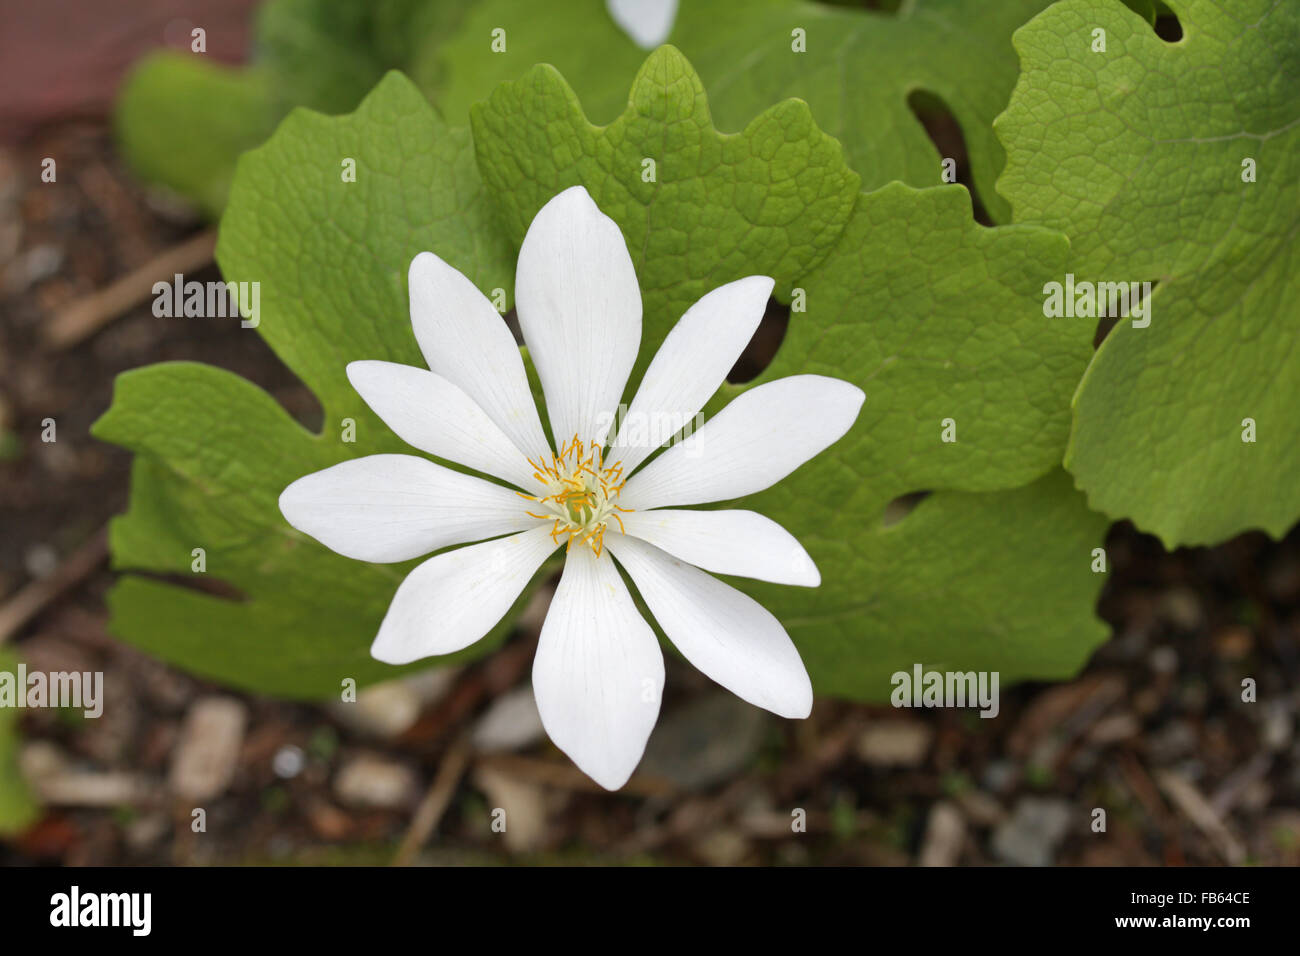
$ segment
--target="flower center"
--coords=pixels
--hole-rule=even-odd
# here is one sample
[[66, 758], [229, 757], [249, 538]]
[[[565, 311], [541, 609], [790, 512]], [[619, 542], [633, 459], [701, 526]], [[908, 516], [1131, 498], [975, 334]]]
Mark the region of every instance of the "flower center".
[[605, 466], [602, 447], [584, 444], [576, 435], [547, 461], [527, 459], [546, 493], [537, 495], [518, 494], [540, 506], [538, 511], [528, 510], [527, 515], [552, 523], [551, 535], [558, 545], [564, 535], [566, 551], [576, 542], [589, 545], [598, 557], [603, 552], [603, 535], [611, 519], [623, 530], [623, 524], [618, 512], [630, 512], [615, 503], [626, 481], [621, 461]]

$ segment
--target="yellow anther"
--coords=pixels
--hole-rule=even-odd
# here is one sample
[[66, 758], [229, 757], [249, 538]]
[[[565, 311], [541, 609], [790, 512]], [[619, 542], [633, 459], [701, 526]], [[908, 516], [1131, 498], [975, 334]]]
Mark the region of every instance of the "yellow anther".
[[526, 499], [542, 504], [544, 514], [526, 510], [527, 516], [552, 523], [551, 537], [558, 545], [563, 534], [566, 551], [576, 542], [589, 546], [598, 557], [603, 553], [604, 532], [611, 517], [624, 530], [623, 522], [616, 512], [632, 511], [615, 503], [626, 482], [621, 461], [606, 467], [603, 448], [594, 444], [588, 445], [577, 434], [560, 445], [558, 452], [551, 455], [549, 464], [541, 457], [537, 462], [527, 459], [543, 491], [537, 495], [519, 494]]

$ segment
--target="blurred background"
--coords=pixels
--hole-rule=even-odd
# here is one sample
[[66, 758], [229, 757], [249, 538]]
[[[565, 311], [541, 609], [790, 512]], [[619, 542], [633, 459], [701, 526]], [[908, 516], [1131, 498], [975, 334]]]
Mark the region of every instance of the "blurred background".
[[[437, 669], [363, 691], [356, 705], [309, 706], [244, 695], [174, 671], [107, 635], [105, 522], [126, 507], [129, 454], [88, 437], [89, 425], [107, 409], [117, 372], [174, 358], [213, 363], [257, 382], [309, 427], [319, 427], [320, 406], [256, 335], [229, 335], [226, 324], [154, 318], [147, 292], [157, 278], [215, 279], [212, 229], [194, 209], [132, 178], [114, 147], [112, 100], [130, 63], [160, 45], [188, 51], [193, 24], [205, 26], [208, 57], [233, 64], [245, 56], [256, 0], [60, 0], [38, 4], [2, 0], [0, 49], [0, 660], [44, 671], [103, 671], [103, 717], [50, 709], [0, 715], [0, 808], [20, 806], [0, 843], [3, 864], [404, 863], [524, 863], [1061, 865], [1300, 864], [1300, 641], [1300, 532], [1280, 542], [1249, 534], [1217, 548], [1165, 552], [1155, 539], [1118, 524], [1106, 543], [1112, 569], [1097, 610], [1114, 634], [1074, 682], [1002, 688], [1001, 715], [988, 721], [971, 711], [906, 711], [820, 700], [808, 721], [785, 722], [738, 700], [671, 655], [663, 713], [639, 772], [619, 794], [597, 788], [544, 738], [529, 689], [529, 666], [549, 591], [542, 588], [504, 649], [464, 669]], [[59, 189], [41, 183], [42, 158], [59, 156]], [[1242, 703], [1243, 679], [1257, 682], [1259, 704]], [[58, 442], [41, 441], [44, 419], [57, 421]], [[206, 809], [205, 832], [193, 830], [193, 807]], [[1107, 811], [1104, 833], [1093, 830], [1095, 807]]]

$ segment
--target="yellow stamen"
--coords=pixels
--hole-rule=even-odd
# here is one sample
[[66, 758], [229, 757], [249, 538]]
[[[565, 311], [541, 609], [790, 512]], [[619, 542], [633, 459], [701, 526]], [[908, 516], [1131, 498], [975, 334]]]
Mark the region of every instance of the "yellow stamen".
[[558, 452], [551, 455], [549, 463], [542, 457], [527, 460], [541, 489], [536, 496], [520, 492], [522, 498], [539, 503], [542, 513], [526, 511], [527, 516], [551, 523], [550, 537], [558, 545], [563, 534], [566, 552], [576, 543], [589, 546], [597, 557], [603, 555], [605, 531], [610, 520], [616, 521], [619, 529], [625, 533], [625, 527], [617, 512], [627, 513], [633, 510], [614, 503], [626, 483], [621, 461], [606, 467], [603, 448], [595, 444], [587, 444], [577, 434], [560, 445]]

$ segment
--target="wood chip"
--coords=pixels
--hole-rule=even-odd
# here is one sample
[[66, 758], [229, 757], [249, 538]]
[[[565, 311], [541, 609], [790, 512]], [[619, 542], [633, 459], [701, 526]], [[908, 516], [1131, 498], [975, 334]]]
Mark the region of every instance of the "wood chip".
[[1169, 770], [1159, 770], [1155, 772], [1156, 782], [1180, 812], [1204, 833], [1227, 863], [1231, 865], [1238, 865], [1245, 860], [1245, 849], [1193, 783], [1183, 776]]
[[107, 527], [104, 527], [90, 538], [49, 576], [32, 581], [16, 593], [0, 607], [0, 644], [2, 644], [58, 597], [72, 588], [97, 569], [107, 559]]
[[217, 237], [217, 229], [208, 229], [171, 248], [104, 288], [73, 303], [54, 317], [44, 328], [45, 345], [53, 349], [66, 349], [88, 338], [112, 320], [144, 301], [151, 295], [154, 284], [159, 281], [171, 281], [175, 275], [199, 271], [212, 263]]

